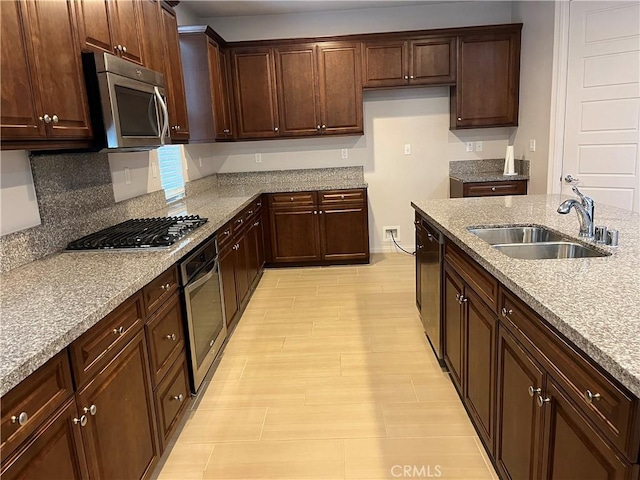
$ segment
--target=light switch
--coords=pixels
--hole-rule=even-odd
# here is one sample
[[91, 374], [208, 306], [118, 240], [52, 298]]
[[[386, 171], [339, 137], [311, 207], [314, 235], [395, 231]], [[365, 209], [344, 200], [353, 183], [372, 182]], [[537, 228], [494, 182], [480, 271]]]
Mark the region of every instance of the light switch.
[[531, 152], [535, 152], [536, 150], [536, 140], [534, 139], [530, 139], [529, 144], [529, 151]]
[[405, 144], [404, 147], [404, 154], [407, 155], [411, 155], [411, 145], [409, 144]]
[[256, 153], [255, 156], [255, 162], [257, 163], [261, 163], [262, 161], [261, 153]]
[[341, 158], [343, 159], [347, 159], [348, 157], [348, 149], [342, 149], [341, 152]]
[[483, 150], [483, 142], [481, 141], [477, 141], [475, 145], [475, 148], [476, 152], [482, 152]]
[[125, 166], [124, 171], [125, 184], [129, 185], [130, 184], [131, 184], [130, 170], [127, 166], [126, 168]]
[[474, 146], [473, 142], [466, 142], [466, 152], [473, 152]]
[[152, 172], [152, 176], [153, 178], [157, 178], [157, 166], [155, 162], [151, 162]]

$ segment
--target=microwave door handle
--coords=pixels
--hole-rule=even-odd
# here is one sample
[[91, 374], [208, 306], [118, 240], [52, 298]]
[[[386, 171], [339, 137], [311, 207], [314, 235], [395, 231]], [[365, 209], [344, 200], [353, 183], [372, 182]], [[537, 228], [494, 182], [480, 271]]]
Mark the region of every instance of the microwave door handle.
[[161, 132], [161, 136], [160, 140], [162, 145], [164, 145], [164, 139], [167, 134], [169, 126], [169, 117], [167, 107], [165, 102], [161, 95], [157, 86], [154, 86], [154, 93], [157, 99], [162, 111], [163, 115], [163, 123]]

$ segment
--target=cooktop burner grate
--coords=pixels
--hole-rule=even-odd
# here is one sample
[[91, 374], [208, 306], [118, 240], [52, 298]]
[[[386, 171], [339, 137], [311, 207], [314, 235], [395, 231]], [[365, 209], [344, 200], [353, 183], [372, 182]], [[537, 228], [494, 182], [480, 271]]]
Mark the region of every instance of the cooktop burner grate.
[[207, 218], [200, 218], [197, 214], [192, 216], [164, 217], [137, 219], [132, 219], [91, 234], [71, 242], [67, 246], [66, 251], [93, 250], [124, 249], [169, 247], [179, 239], [207, 222]]

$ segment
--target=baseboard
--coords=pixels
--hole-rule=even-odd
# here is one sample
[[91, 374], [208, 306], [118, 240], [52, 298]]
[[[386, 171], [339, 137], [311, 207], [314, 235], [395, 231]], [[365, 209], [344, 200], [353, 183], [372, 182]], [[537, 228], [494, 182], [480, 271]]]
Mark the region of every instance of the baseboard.
[[[371, 253], [403, 253], [396, 245], [390, 244], [392, 245], [384, 245], [380, 247], [371, 248]], [[400, 242], [400, 246], [404, 249], [410, 252], [415, 252], [415, 245], [405, 245]]]

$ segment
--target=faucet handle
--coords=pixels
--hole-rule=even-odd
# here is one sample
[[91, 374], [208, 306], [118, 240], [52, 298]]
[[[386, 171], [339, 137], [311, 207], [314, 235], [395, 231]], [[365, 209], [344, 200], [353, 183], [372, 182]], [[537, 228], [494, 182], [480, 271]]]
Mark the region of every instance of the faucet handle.
[[594, 203], [593, 199], [581, 193], [576, 185], [572, 185], [572, 191], [579, 197], [584, 207], [588, 207], [586, 206], [592, 207]]

